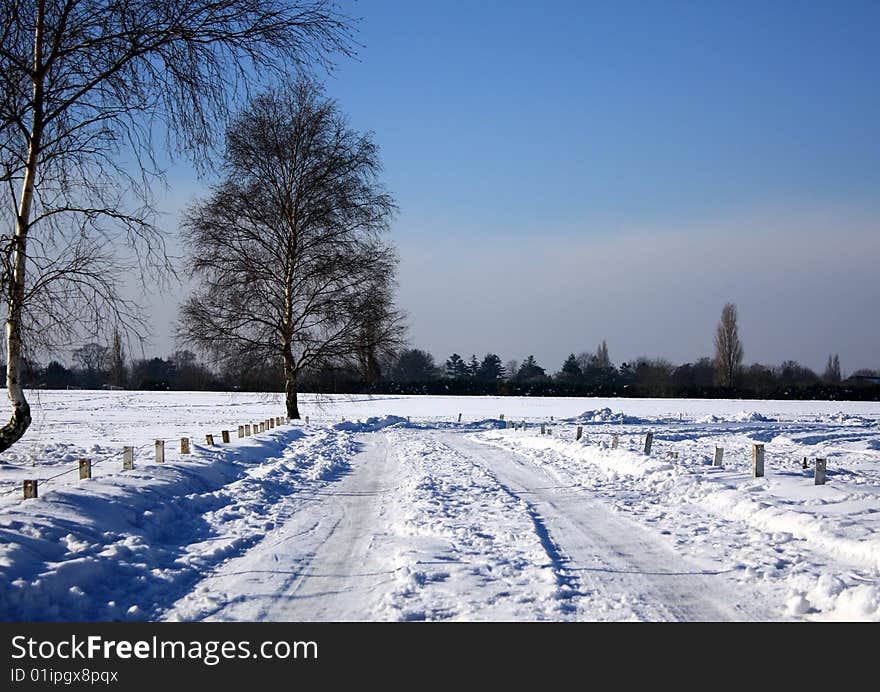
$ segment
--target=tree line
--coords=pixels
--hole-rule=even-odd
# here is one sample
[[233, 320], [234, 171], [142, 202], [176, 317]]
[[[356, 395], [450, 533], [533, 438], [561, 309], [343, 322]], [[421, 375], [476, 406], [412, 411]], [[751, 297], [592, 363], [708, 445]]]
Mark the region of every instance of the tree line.
[[[328, 393], [376, 393], [474, 395], [738, 398], [880, 400], [880, 371], [863, 369], [842, 378], [838, 355], [831, 355], [822, 374], [791, 360], [773, 366], [756, 363], [734, 369], [734, 385], [722, 383], [718, 360], [707, 356], [678, 366], [665, 359], [644, 357], [616, 365], [611, 360], [604, 340], [595, 351], [571, 353], [555, 372], [544, 368], [532, 354], [521, 361], [510, 360], [505, 363], [494, 353], [466, 358], [453, 353], [440, 365], [428, 351], [409, 347], [386, 359], [369, 376], [357, 364], [319, 367], [302, 373], [301, 386], [305, 391]], [[88, 343], [74, 351], [71, 368], [53, 360], [44, 366], [29, 361], [25, 369], [28, 387], [59, 389], [70, 387], [96, 389], [249, 391], [284, 391], [283, 363], [255, 358], [224, 367], [214, 367], [200, 360], [192, 350], [180, 350], [164, 358], [157, 357], [126, 361], [118, 343], [106, 345]]]

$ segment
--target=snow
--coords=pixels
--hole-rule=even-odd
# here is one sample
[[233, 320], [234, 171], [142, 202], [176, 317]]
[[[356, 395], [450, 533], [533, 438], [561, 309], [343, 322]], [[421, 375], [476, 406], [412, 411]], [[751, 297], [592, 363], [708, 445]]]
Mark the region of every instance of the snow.
[[[42, 391], [33, 395], [34, 424], [21, 442], [0, 456], [0, 617], [5, 620], [664, 620], [669, 619], [880, 620], [880, 404], [869, 402], [806, 402], [713, 400], [364, 396], [303, 396], [301, 408], [311, 423], [297, 422], [237, 440], [237, 426], [284, 414], [279, 395], [228, 393]], [[765, 478], [751, 478], [751, 447], [765, 444]], [[815, 486], [811, 464], [817, 456], [828, 460], [828, 483]], [[40, 478], [39, 499], [21, 500], [21, 480]], [[93, 479], [79, 481], [75, 466], [81, 456], [93, 459]], [[136, 447], [135, 469], [122, 472], [121, 451], [126, 444]], [[202, 440], [227, 429], [233, 442], [208, 448]], [[166, 439], [166, 464], [153, 462], [154, 440]], [[185, 435], [193, 439], [192, 455], [181, 456], [177, 442]], [[711, 466], [715, 445], [725, 448], [723, 468]], [[652, 456], [641, 453], [646, 432], [654, 432]], [[526, 430], [507, 429], [505, 421], [526, 421]], [[621, 447], [610, 450], [611, 435], [618, 434]]]

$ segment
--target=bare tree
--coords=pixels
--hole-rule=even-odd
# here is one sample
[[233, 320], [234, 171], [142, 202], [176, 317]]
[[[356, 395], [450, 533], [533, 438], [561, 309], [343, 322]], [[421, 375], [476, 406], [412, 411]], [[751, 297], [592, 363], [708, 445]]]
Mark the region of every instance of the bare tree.
[[82, 372], [83, 382], [86, 387], [95, 387], [99, 386], [108, 369], [110, 349], [98, 343], [90, 342], [72, 352], [73, 360]]
[[254, 74], [281, 74], [288, 66], [328, 60], [333, 51], [347, 52], [350, 39], [348, 19], [338, 14], [331, 0], [4, 0], [0, 5], [0, 178], [5, 194], [0, 279], [6, 319], [7, 389], [13, 416], [0, 431], [0, 452], [15, 443], [30, 425], [30, 409], [23, 390], [22, 362], [27, 348], [47, 347], [81, 328], [123, 325], [138, 334], [143, 328], [136, 306], [120, 297], [119, 284], [132, 265], [137, 269], [157, 268], [166, 278], [171, 271], [162, 235], [155, 226], [150, 187], [162, 174], [155, 157], [154, 133], [166, 130], [166, 151], [186, 153], [201, 161], [222, 128], [228, 108], [246, 92]]
[[369, 371], [377, 366], [380, 352], [399, 341], [401, 319], [391, 303], [396, 254], [379, 239], [394, 210], [393, 201], [376, 179], [381, 169], [377, 149], [370, 135], [351, 130], [334, 102], [326, 98], [320, 86], [305, 76], [288, 81], [256, 98], [236, 117], [227, 132], [223, 182], [216, 186], [210, 198], [190, 208], [185, 221], [185, 237], [200, 286], [181, 308], [180, 337], [223, 362], [240, 362], [245, 354], [283, 365], [288, 416], [298, 419], [297, 382], [304, 371], [343, 361], [358, 363]]
[[118, 329], [114, 329], [112, 341], [108, 357], [109, 385], [113, 388], [123, 388], [127, 380], [127, 372], [125, 352], [120, 333]]
[[738, 334], [737, 311], [735, 304], [727, 303], [723, 308], [721, 318], [717, 328], [715, 339], [715, 373], [718, 384], [724, 387], [732, 388], [736, 385], [739, 375], [743, 358], [743, 347]]
[[832, 355], [829, 355], [823, 376], [824, 382], [831, 384], [839, 384], [842, 378], [841, 373], [839, 357], [836, 353]]

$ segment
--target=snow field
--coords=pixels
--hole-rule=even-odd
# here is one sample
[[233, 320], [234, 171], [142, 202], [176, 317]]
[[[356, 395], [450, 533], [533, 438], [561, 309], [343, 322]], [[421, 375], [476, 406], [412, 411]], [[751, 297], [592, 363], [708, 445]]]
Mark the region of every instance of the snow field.
[[[880, 407], [877, 403], [557, 399], [478, 397], [303, 397], [301, 408], [313, 425], [286, 425], [248, 439], [236, 440], [236, 425], [278, 415], [282, 404], [276, 395], [221, 393], [41, 391], [34, 401], [35, 424], [22, 441], [0, 457], [0, 616], [3, 620], [312, 619], [470, 620], [657, 619], [727, 618], [740, 593], [753, 594], [736, 618], [880, 620]], [[602, 546], [627, 534], [627, 521], [640, 528], [639, 539], [625, 549], [656, 556], [618, 564]], [[66, 473], [40, 488], [40, 499], [21, 501], [21, 479]], [[801, 469], [802, 457], [828, 459], [828, 483], [815, 487], [811, 469]], [[766, 478], [751, 479], [751, 445], [766, 444]], [[721, 587], [717, 608], [684, 603], [695, 590]], [[89, 456], [96, 463], [92, 480], [77, 481], [76, 459]], [[225, 428], [232, 432], [232, 444], [210, 448], [198, 443]], [[133, 471], [121, 472], [122, 445], [139, 447]], [[152, 463], [154, 439], [166, 439], [166, 464]], [[499, 415], [529, 422], [527, 431], [504, 430]], [[190, 457], [180, 457], [176, 442], [185, 435], [196, 443]], [[596, 527], [590, 541], [590, 522], [606, 522], [605, 507], [626, 521]], [[714, 445], [725, 447], [723, 469], [711, 467]], [[640, 453], [645, 432], [655, 433], [651, 458]], [[498, 474], [522, 471], [519, 486]], [[619, 450], [608, 449], [613, 432], [621, 436]], [[677, 555], [688, 570], [676, 570], [669, 557]], [[576, 425], [584, 426], [584, 440], [574, 442]], [[550, 424], [551, 436], [540, 436], [539, 423]], [[480, 458], [475, 448], [498, 451]], [[544, 518], [539, 507], [557, 512]]]

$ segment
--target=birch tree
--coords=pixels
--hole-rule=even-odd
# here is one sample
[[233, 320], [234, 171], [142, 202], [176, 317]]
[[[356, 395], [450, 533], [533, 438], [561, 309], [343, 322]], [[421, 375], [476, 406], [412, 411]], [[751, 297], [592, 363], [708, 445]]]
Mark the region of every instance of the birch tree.
[[288, 81], [256, 98], [234, 119], [227, 133], [222, 179], [209, 198], [194, 205], [185, 217], [184, 234], [198, 286], [181, 308], [180, 337], [230, 367], [250, 358], [283, 365], [287, 416], [299, 419], [298, 381], [306, 370], [346, 362], [361, 366], [367, 378], [376, 377], [383, 351], [394, 347], [401, 333], [400, 317], [392, 302], [396, 254], [381, 238], [394, 210], [393, 200], [377, 179], [381, 169], [376, 146], [371, 136], [352, 130], [334, 102], [326, 98], [321, 87], [308, 77]]
[[29, 427], [31, 416], [22, 381], [22, 363], [27, 349], [51, 344], [79, 327], [87, 331], [107, 325], [143, 328], [136, 306], [120, 297], [120, 281], [132, 270], [154, 269], [166, 277], [171, 270], [162, 234], [156, 229], [151, 187], [163, 175], [157, 152], [188, 155], [200, 162], [222, 132], [228, 108], [246, 94], [254, 75], [279, 74], [290, 67], [329, 61], [336, 51], [349, 52], [350, 25], [329, 0], [4, 0], [0, 5], [0, 182], [3, 186], [0, 283], [6, 326], [6, 384], [13, 417], [0, 431], [0, 452], [15, 443]]

